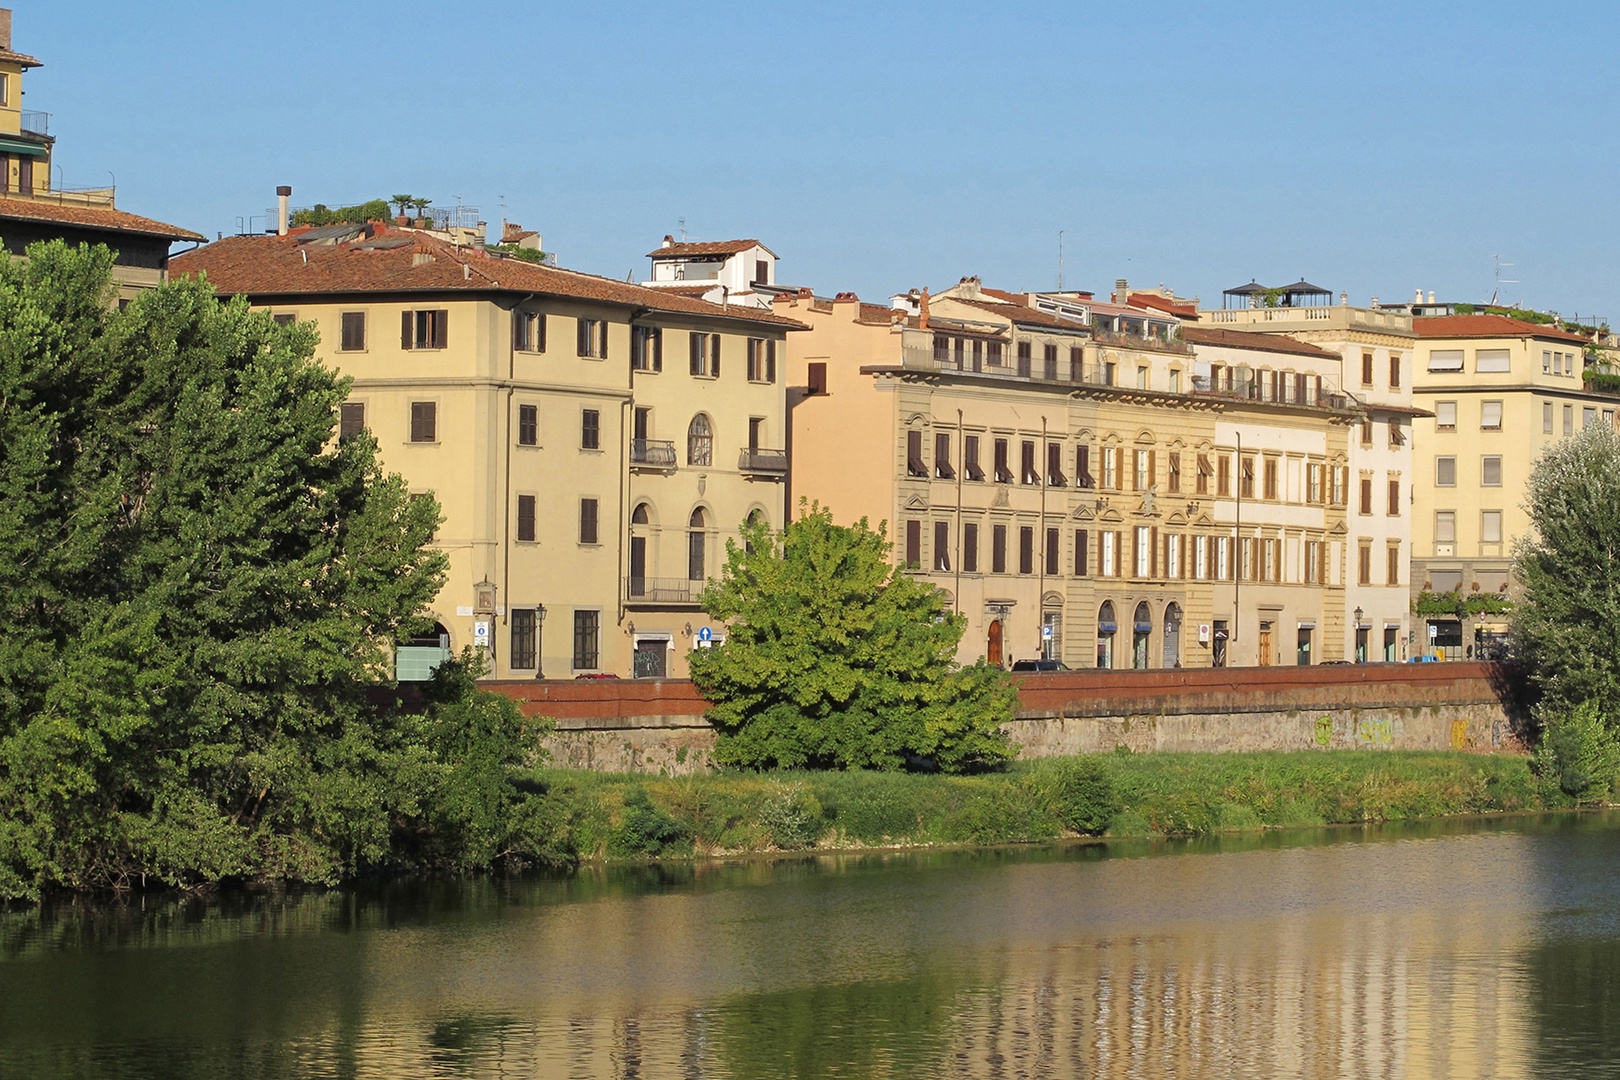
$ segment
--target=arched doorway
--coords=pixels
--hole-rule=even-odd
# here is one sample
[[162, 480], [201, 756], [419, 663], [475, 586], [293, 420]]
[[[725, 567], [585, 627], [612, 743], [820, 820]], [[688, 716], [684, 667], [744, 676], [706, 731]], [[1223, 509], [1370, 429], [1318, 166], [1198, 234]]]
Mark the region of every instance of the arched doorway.
[[1151, 634], [1152, 630], [1151, 611], [1146, 601], [1138, 603], [1133, 615], [1132, 660], [1132, 667], [1136, 669], [1145, 669], [1149, 667]]
[[647, 502], [638, 503], [632, 512], [629, 560], [629, 582], [628, 595], [634, 599], [646, 595], [648, 533], [650, 525], [650, 516]]
[[1100, 608], [1098, 618], [1096, 655], [1098, 668], [1108, 669], [1114, 666], [1113, 648], [1115, 635], [1117, 631], [1117, 621], [1114, 607], [1111, 601], [1105, 601]]
[[1003, 627], [1000, 619], [993, 619], [989, 626], [987, 640], [987, 661], [990, 665], [1000, 667], [1004, 666], [1003, 648]]
[[1182, 612], [1178, 603], [1172, 601], [1166, 607], [1164, 617], [1164, 626], [1163, 663], [1166, 668], [1177, 668], [1181, 666], [1180, 655], [1180, 638], [1182, 618]]
[[707, 518], [704, 509], [700, 507], [693, 510], [689, 520], [688, 547], [688, 581], [693, 582], [703, 582], [706, 577], [706, 540]]

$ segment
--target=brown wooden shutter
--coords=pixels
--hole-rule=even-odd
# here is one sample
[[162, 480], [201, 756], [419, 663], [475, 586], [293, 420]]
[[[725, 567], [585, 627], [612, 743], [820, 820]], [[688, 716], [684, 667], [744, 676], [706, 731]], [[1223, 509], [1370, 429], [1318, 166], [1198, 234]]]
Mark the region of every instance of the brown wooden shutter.
[[1159, 577], [1159, 529], [1155, 526], [1150, 528], [1150, 538], [1149, 542], [1150, 548], [1150, 576], [1155, 578]]
[[414, 312], [407, 310], [402, 313], [402, 335], [401, 342], [403, 350], [411, 350], [414, 346]]
[[921, 521], [910, 520], [905, 523], [905, 562], [908, 567], [916, 567], [920, 565]]
[[1075, 543], [1074, 572], [1075, 576], [1082, 577], [1086, 576], [1088, 572], [1088, 531], [1078, 528], [1075, 532]]
[[1156, 482], [1156, 450], [1149, 449], [1148, 454], [1147, 479], [1147, 484], [1150, 488], [1154, 486]]
[[1077, 448], [1077, 486], [1088, 489], [1094, 487], [1094, 480], [1091, 474], [1089, 446], [1082, 445]]
[[1125, 456], [1125, 452], [1122, 448], [1116, 455], [1115, 460], [1115, 473], [1113, 486], [1115, 490], [1123, 490], [1123, 472]]
[[517, 502], [517, 539], [522, 542], [531, 542], [535, 540], [535, 514], [536, 500], [534, 495], [519, 495]]
[[432, 347], [436, 349], [445, 349], [447, 342], [448, 311], [443, 309], [433, 312], [433, 332]]
[[703, 336], [696, 332], [691, 332], [689, 336], [689, 374], [696, 376], [704, 374], [703, 343]]
[[535, 351], [545, 352], [546, 346], [546, 329], [547, 317], [544, 312], [534, 315], [534, 332], [535, 340], [531, 342], [531, 348]]
[[721, 346], [721, 336], [714, 333], [711, 337], [711, 354], [710, 374], [714, 377], [718, 378], [720, 374]]
[[766, 342], [766, 373], [765, 378], [767, 382], [774, 383], [776, 378], [776, 343], [773, 339]]

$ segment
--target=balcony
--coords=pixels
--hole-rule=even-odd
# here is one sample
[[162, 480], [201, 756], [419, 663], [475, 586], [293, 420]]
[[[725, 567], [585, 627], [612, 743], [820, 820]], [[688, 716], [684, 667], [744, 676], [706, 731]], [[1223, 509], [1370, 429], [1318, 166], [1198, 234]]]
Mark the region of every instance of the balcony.
[[23, 110], [20, 114], [20, 125], [23, 132], [45, 136], [49, 135], [49, 123], [51, 114], [39, 111]]
[[699, 598], [706, 585], [706, 581], [674, 578], [629, 577], [625, 581], [625, 596], [627, 605], [655, 607], [665, 606], [694, 607], [699, 606]]
[[630, 463], [633, 468], [672, 471], [677, 467], [677, 456], [674, 442], [667, 440], [631, 439]]
[[1313, 330], [1366, 330], [1414, 337], [1412, 316], [1405, 312], [1353, 307], [1346, 305], [1329, 306], [1225, 309], [1199, 311], [1202, 324], [1237, 329], [1251, 329], [1260, 331]]
[[1354, 410], [1357, 406], [1355, 400], [1323, 381], [1319, 387], [1314, 376], [1302, 385], [1292, 377], [1283, 378], [1275, 384], [1266, 379], [1241, 379], [1223, 380], [1196, 376], [1192, 378], [1193, 393], [1234, 400], [1273, 404], [1292, 405], [1343, 411]]
[[740, 472], [773, 477], [784, 477], [788, 471], [788, 459], [785, 450], [757, 448], [745, 448], [740, 452], [738, 468]]
[[1187, 355], [1192, 354], [1193, 350], [1189, 344], [1179, 339], [1167, 339], [1159, 337], [1148, 337], [1130, 333], [1110, 331], [1095, 327], [1092, 332], [1092, 337], [1098, 344], [1134, 350], [1160, 352]]

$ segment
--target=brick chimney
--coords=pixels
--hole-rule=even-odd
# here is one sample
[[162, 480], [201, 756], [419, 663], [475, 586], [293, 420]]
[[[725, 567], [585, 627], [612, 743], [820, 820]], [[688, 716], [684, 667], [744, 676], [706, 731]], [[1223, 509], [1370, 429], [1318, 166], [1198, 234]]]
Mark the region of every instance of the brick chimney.
[[0, 8], [0, 48], [11, 50], [12, 34], [12, 10], [8, 8]]

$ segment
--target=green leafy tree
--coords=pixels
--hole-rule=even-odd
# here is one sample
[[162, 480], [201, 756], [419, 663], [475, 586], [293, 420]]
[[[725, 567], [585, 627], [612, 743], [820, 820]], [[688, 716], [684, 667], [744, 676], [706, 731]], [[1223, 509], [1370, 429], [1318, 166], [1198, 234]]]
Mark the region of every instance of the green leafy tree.
[[965, 669], [953, 661], [966, 621], [948, 610], [944, 592], [893, 567], [884, 528], [872, 532], [864, 519], [854, 527], [835, 526], [829, 510], [811, 506], [778, 536], [759, 523], [744, 524], [741, 544], [729, 541], [723, 575], [705, 590], [702, 604], [713, 617], [730, 621], [724, 645], [691, 653], [692, 679], [714, 704], [708, 716], [720, 731], [714, 756], [719, 763], [758, 768], [787, 767], [900, 769], [920, 757], [951, 773], [994, 767], [1017, 753], [1000, 726], [1013, 718], [1017, 695], [1004, 673], [981, 662]]
[[429, 546], [440, 515], [432, 500], [411, 500], [401, 478], [382, 473], [372, 438], [334, 439], [334, 420], [348, 383], [311, 359], [317, 339], [309, 325], [281, 327], [240, 300], [221, 305], [205, 282], [177, 282], [142, 295], [121, 312], [112, 305], [111, 251], [52, 243], [30, 247], [26, 263], [0, 264], [0, 818], [0, 897], [35, 896], [45, 887], [96, 888], [152, 881], [189, 886], [250, 875], [327, 881], [401, 863], [482, 865], [510, 850], [513, 830], [534, 832], [536, 815], [509, 778], [528, 743], [516, 709], [478, 694], [452, 664], [420, 710], [409, 714], [385, 697], [393, 640], [410, 635], [444, 579], [444, 556]]
[[1533, 529], [1516, 547], [1515, 575], [1523, 588], [1522, 600], [1515, 606], [1514, 639], [1529, 676], [1541, 692], [1543, 710], [1550, 716], [1567, 713], [1583, 703], [1592, 702], [1612, 728], [1620, 719], [1620, 435], [1607, 425], [1593, 425], [1549, 448], [1532, 469], [1527, 504]]

